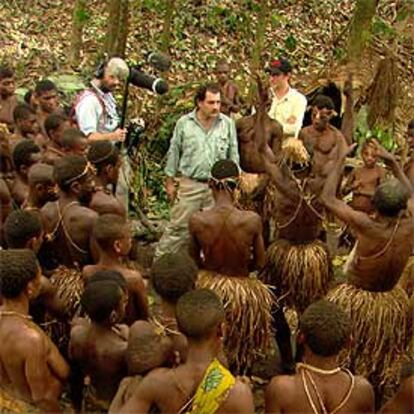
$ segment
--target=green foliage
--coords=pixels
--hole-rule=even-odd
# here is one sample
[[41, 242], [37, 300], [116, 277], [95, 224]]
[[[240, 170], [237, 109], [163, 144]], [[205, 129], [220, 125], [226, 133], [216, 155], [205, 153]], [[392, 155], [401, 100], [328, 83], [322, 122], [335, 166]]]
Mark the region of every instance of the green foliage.
[[382, 35], [386, 37], [392, 37], [396, 35], [396, 32], [394, 28], [389, 24], [382, 19], [376, 16], [373, 21], [372, 26], [372, 33], [375, 35]]
[[89, 12], [86, 8], [81, 8], [77, 10], [76, 11], [74, 17], [74, 18], [79, 25], [81, 25], [85, 23], [90, 20], [91, 16]]
[[357, 129], [355, 136], [355, 140], [358, 144], [359, 149], [365, 141], [369, 139], [374, 138], [388, 151], [394, 152], [398, 146], [394, 139], [391, 131], [377, 126], [372, 129], [362, 129], [364, 128]]
[[296, 48], [297, 46], [297, 42], [295, 37], [291, 34], [285, 39], [285, 45], [287, 49], [289, 52], [293, 52]]

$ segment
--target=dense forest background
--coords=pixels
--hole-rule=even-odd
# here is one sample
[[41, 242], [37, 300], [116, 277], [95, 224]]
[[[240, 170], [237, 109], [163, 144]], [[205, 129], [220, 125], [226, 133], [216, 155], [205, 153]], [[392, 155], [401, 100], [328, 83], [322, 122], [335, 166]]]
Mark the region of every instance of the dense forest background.
[[[162, 164], [175, 121], [192, 107], [192, 94], [197, 84], [212, 76], [215, 63], [224, 58], [230, 63], [233, 78], [240, 87], [247, 106], [254, 101], [254, 87], [251, 74], [263, 68], [266, 62], [277, 56], [287, 56], [295, 66], [293, 85], [307, 94], [332, 80], [341, 89], [349, 71], [353, 72], [354, 80], [359, 137], [378, 133], [393, 143], [401, 143], [406, 122], [414, 116], [413, 81], [414, 69], [414, 0], [201, 0], [0, 0], [0, 62], [10, 64], [16, 71], [17, 83], [21, 93], [43, 77], [54, 79], [64, 94], [63, 98], [69, 104], [78, 89], [90, 79], [96, 64], [105, 54], [123, 56], [131, 63], [142, 63], [148, 51], [162, 51], [169, 54], [173, 63], [171, 72], [160, 74], [170, 83], [170, 91], [166, 96], [158, 97], [141, 89], [131, 87], [129, 117], [139, 116], [145, 119], [147, 126], [146, 140], [142, 144], [136, 161], [137, 171], [135, 179], [136, 202], [156, 216], [164, 212], [162, 181]], [[150, 72], [150, 68], [144, 64], [143, 69]]]

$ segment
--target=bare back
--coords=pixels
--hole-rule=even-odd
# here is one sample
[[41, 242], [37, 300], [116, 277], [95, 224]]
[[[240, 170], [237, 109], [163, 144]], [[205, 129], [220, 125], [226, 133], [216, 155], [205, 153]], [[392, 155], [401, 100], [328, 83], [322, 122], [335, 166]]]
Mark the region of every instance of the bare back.
[[[144, 412], [149, 412], [150, 407], [156, 406], [162, 414], [185, 412], [185, 410], [181, 411], [185, 406], [190, 407], [190, 402], [203, 378], [206, 367], [200, 364], [185, 364], [173, 369], [165, 369], [163, 368], [152, 371], [137, 388], [134, 397], [130, 399], [119, 413]], [[235, 385], [231, 388], [227, 397], [215, 413], [216, 414], [253, 414], [253, 401], [250, 388], [236, 379]]]
[[78, 202], [70, 203], [61, 208], [58, 201], [47, 203], [42, 209], [42, 214], [45, 220], [45, 229], [48, 236], [48, 240], [41, 249], [46, 249], [53, 257], [57, 263], [73, 268], [75, 263], [81, 266], [92, 262], [92, 253], [90, 249], [90, 238], [94, 223], [97, 217], [97, 213], [86, 207], [81, 206]]
[[[239, 145], [240, 165], [243, 170], [248, 173], [265, 173], [266, 171], [264, 167], [262, 157], [259, 151], [259, 145], [258, 140], [255, 135], [255, 131], [256, 115], [251, 115], [237, 121], [237, 132]], [[264, 126], [267, 144], [266, 146], [265, 153], [272, 158], [274, 155], [279, 153], [283, 136], [283, 130], [280, 124], [266, 115]]]
[[[312, 377], [316, 386], [317, 391], [328, 413], [334, 411], [339, 414], [344, 413], [367, 413], [374, 412], [374, 394], [371, 385], [363, 377], [354, 377], [355, 383], [353, 389], [351, 390], [352, 383], [349, 375], [343, 372], [327, 377], [312, 373]], [[312, 385], [308, 383], [306, 392], [304, 384], [300, 373], [292, 376], [279, 376], [273, 378], [266, 391], [266, 414], [276, 413], [293, 414], [299, 413], [306, 414], [314, 414], [314, 410], [312, 406], [313, 403], [319, 412], [323, 412], [316, 392]]]
[[367, 290], [374, 291], [387, 291], [392, 289], [397, 283], [414, 248], [414, 222], [411, 213], [407, 210], [402, 217], [387, 221], [380, 221], [372, 219], [363, 229], [355, 228], [357, 240], [354, 254], [347, 272], [348, 280], [357, 287]]
[[57, 403], [63, 388], [64, 383], [68, 374], [68, 367], [55, 346], [41, 329], [32, 322], [22, 316], [1, 315], [0, 311], [0, 363], [0, 386], [10, 392], [18, 398], [28, 402], [39, 403], [48, 400]]
[[124, 277], [128, 286], [128, 302], [125, 311], [125, 315], [124, 322], [129, 326], [137, 320], [148, 318], [148, 299], [145, 285], [141, 274], [136, 270], [131, 270], [120, 264], [116, 264], [112, 266], [106, 266], [99, 264], [94, 265], [89, 265], [84, 267], [82, 273], [85, 280], [86, 280], [99, 270], [115, 270], [121, 273]]
[[82, 323], [73, 327], [71, 332], [70, 351], [71, 358], [81, 365], [84, 374], [89, 376], [95, 393], [98, 398], [109, 402], [115, 395], [120, 382], [127, 372], [125, 356], [127, 345], [127, 338], [124, 337], [113, 328], [104, 330], [95, 328], [93, 324]]
[[252, 259], [256, 253], [256, 242], [262, 240], [261, 231], [261, 219], [259, 215], [250, 211], [243, 211], [231, 206], [217, 206], [208, 210], [196, 213], [190, 218], [190, 232], [194, 241], [199, 247], [203, 253], [204, 259], [203, 264], [204, 269], [214, 271], [228, 275], [239, 276], [247, 276], [251, 267]]

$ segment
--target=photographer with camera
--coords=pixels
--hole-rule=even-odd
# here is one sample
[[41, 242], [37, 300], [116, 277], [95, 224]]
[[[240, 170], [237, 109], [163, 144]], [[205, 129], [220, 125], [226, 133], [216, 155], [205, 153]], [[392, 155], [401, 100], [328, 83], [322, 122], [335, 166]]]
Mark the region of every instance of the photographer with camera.
[[119, 127], [120, 123], [120, 118], [117, 112], [116, 103], [112, 91], [122, 83], [129, 75], [129, 68], [126, 62], [122, 59], [114, 57], [106, 61], [102, 62], [96, 70], [94, 78], [90, 83], [90, 87], [81, 93], [78, 97], [74, 105], [76, 121], [80, 130], [86, 135], [89, 140], [107, 140], [115, 142], [124, 141], [126, 134], [126, 130]]

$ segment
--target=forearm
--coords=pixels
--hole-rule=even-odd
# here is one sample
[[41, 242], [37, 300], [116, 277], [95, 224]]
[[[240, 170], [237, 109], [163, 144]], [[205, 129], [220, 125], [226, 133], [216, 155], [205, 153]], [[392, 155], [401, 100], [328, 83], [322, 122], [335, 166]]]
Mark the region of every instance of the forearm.
[[348, 145], [351, 145], [353, 141], [354, 122], [353, 105], [353, 101], [352, 96], [348, 97], [347, 96], [344, 115], [342, 121], [341, 127], [341, 131], [345, 138]]
[[118, 141], [118, 138], [115, 132], [102, 133], [100, 132], [91, 132], [87, 137], [89, 141], [105, 140], [114, 141]]
[[342, 174], [343, 166], [345, 158], [344, 157], [337, 160], [333, 165], [333, 167], [325, 182], [325, 184], [322, 191], [321, 198], [325, 204], [329, 204], [329, 202], [336, 198], [337, 191]]
[[413, 185], [405, 174], [401, 166], [395, 158], [393, 158], [390, 165], [393, 174], [401, 183], [406, 189], [411, 197], [414, 193]]

